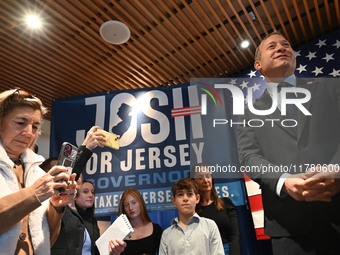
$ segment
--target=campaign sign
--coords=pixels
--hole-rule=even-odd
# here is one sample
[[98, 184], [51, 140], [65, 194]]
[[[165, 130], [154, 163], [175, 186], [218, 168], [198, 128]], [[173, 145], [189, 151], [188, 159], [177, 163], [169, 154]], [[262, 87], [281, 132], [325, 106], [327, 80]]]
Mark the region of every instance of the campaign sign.
[[[92, 150], [93, 154], [83, 171], [83, 178], [95, 183], [96, 193], [95, 203], [97, 216], [111, 215], [117, 213], [120, 197], [125, 190], [132, 187], [140, 191], [146, 202], [148, 210], [153, 211], [175, 209], [171, 201], [171, 187], [178, 179], [189, 176], [190, 169], [195, 163], [204, 162], [211, 165], [231, 165], [238, 166], [237, 153], [235, 142], [234, 130], [226, 125], [219, 127], [218, 133], [211, 134], [212, 127], [206, 125], [211, 122], [206, 118], [214, 119], [213, 113], [217, 113], [221, 116], [227, 118], [229, 107], [227, 96], [215, 90], [209, 90], [213, 87], [206, 82], [163, 87], [106, 92], [84, 95], [54, 100], [52, 107], [51, 132], [51, 156], [56, 155], [64, 141], [80, 146], [84, 140], [89, 129], [95, 125], [99, 126], [103, 129], [120, 137], [118, 150], [107, 147], [102, 148], [98, 147]], [[243, 181], [227, 174], [222, 173], [215, 181], [217, 190], [220, 196], [226, 196], [231, 198], [236, 206], [244, 204], [245, 199]], [[205, 102], [212, 111], [207, 114], [202, 114], [201, 102], [204, 94], [210, 95]], [[214, 97], [218, 98], [217, 105]]]

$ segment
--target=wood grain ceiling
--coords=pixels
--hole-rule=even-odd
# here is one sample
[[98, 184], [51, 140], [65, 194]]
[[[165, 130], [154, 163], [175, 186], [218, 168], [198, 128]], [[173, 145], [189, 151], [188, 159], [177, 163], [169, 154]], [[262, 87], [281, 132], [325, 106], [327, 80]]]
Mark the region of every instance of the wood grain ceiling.
[[[16, 87], [24, 88], [40, 97], [50, 110], [52, 99], [98, 92], [164, 86], [189, 82], [192, 77], [230, 77], [252, 67], [255, 48], [264, 36], [274, 30], [280, 30], [291, 42], [293, 46], [297, 46], [334, 30], [340, 28], [340, 13], [339, 0], [151, 0], [84, 0], [80, 1], [72, 0], [5, 0], [0, 2], [0, 90]], [[131, 39], [122, 45], [115, 45], [105, 42], [99, 35], [100, 25], [109, 20], [118, 20], [126, 24], [131, 31]], [[44, 27], [36, 31], [29, 30], [24, 23], [24, 16], [27, 12], [39, 14], [43, 19]], [[248, 39], [252, 45], [246, 50], [240, 48], [239, 43], [244, 39]]]

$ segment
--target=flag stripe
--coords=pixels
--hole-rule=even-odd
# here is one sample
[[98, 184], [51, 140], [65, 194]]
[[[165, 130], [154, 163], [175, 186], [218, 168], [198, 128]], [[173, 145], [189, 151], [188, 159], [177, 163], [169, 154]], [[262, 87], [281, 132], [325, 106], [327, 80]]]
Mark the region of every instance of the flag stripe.
[[186, 112], [175, 114], [173, 114], [170, 116], [175, 117], [186, 116], [190, 115], [201, 114], [201, 111], [196, 111], [198, 112], [194, 111], [188, 111], [190, 112]]
[[257, 240], [270, 239], [270, 237], [264, 234], [264, 213], [262, 199], [262, 195], [261, 191], [260, 186], [246, 175], [247, 174], [243, 172], [246, 189], [248, 196], [249, 204], [254, 224], [255, 231]]
[[195, 110], [200, 110], [201, 108], [200, 104], [199, 106], [185, 107], [181, 108], [177, 108], [171, 109], [172, 114], [173, 113], [186, 111]]
[[171, 115], [172, 117], [189, 116], [187, 115], [201, 114], [201, 106], [195, 106], [191, 107], [188, 107], [172, 109], [171, 111]]

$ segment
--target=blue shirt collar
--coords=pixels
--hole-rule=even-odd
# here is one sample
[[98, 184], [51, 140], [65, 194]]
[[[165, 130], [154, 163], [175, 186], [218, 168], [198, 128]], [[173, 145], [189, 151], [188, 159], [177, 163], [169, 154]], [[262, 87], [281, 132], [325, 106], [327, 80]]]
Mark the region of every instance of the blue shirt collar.
[[[296, 78], [295, 74], [293, 74], [289, 76], [283, 80], [283, 81], [288, 83], [295, 87], [296, 87]], [[272, 96], [273, 92], [272, 94], [273, 89], [277, 87], [279, 83], [272, 82], [268, 82], [267, 84], [266, 82], [267, 89], [269, 94]]]
[[[194, 215], [190, 217], [187, 224], [190, 224], [194, 222], [199, 222], [200, 218], [200, 217], [196, 212]], [[173, 219], [171, 223], [172, 225], [176, 225], [174, 224], [178, 225], [179, 224], [179, 220], [177, 216], [176, 218]]]

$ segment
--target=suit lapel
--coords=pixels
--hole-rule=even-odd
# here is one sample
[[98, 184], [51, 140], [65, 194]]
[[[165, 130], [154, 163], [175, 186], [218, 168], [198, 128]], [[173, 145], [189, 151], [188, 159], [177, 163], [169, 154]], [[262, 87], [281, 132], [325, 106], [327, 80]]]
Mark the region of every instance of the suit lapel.
[[[274, 121], [275, 124], [296, 139], [300, 139], [303, 133], [308, 126], [310, 116], [306, 116], [302, 111], [298, 110], [298, 119], [297, 134], [290, 128], [286, 128], [280, 124], [283, 119], [284, 121], [284, 116], [282, 116], [280, 111], [277, 108], [273, 113], [263, 117], [265, 118], [274, 119], [278, 119], [281, 121]], [[311, 99], [307, 102], [302, 105], [310, 112], [311, 107], [313, 99], [314, 92], [316, 87], [316, 81], [314, 80], [297, 79], [297, 87], [305, 88], [311, 92]], [[263, 94], [259, 99], [254, 102], [254, 107], [259, 110], [265, 110], [269, 109], [272, 105], [272, 99], [267, 90]], [[298, 97], [303, 95], [299, 94]]]
[[[310, 112], [311, 106], [313, 99], [314, 92], [316, 87], [316, 83], [315, 80], [309, 80], [297, 79], [297, 86], [309, 90], [311, 94], [311, 99], [307, 102], [304, 104], [303, 104], [306, 109]], [[300, 138], [302, 134], [306, 127], [307, 121], [310, 117], [305, 115], [299, 110], [298, 113], [298, 138]]]
[[[286, 132], [290, 134], [292, 137], [296, 139], [297, 135], [292, 128], [288, 128], [281, 125], [281, 121], [285, 119], [284, 116], [281, 115], [281, 112], [277, 107], [274, 112], [271, 114], [262, 117], [265, 119], [273, 119], [277, 120], [272, 122], [274, 122], [274, 125], [276, 125]], [[254, 105], [255, 108], [259, 110], [265, 110], [269, 109], [272, 105], [273, 103], [272, 99], [267, 90], [266, 89], [262, 96], [258, 99]]]

